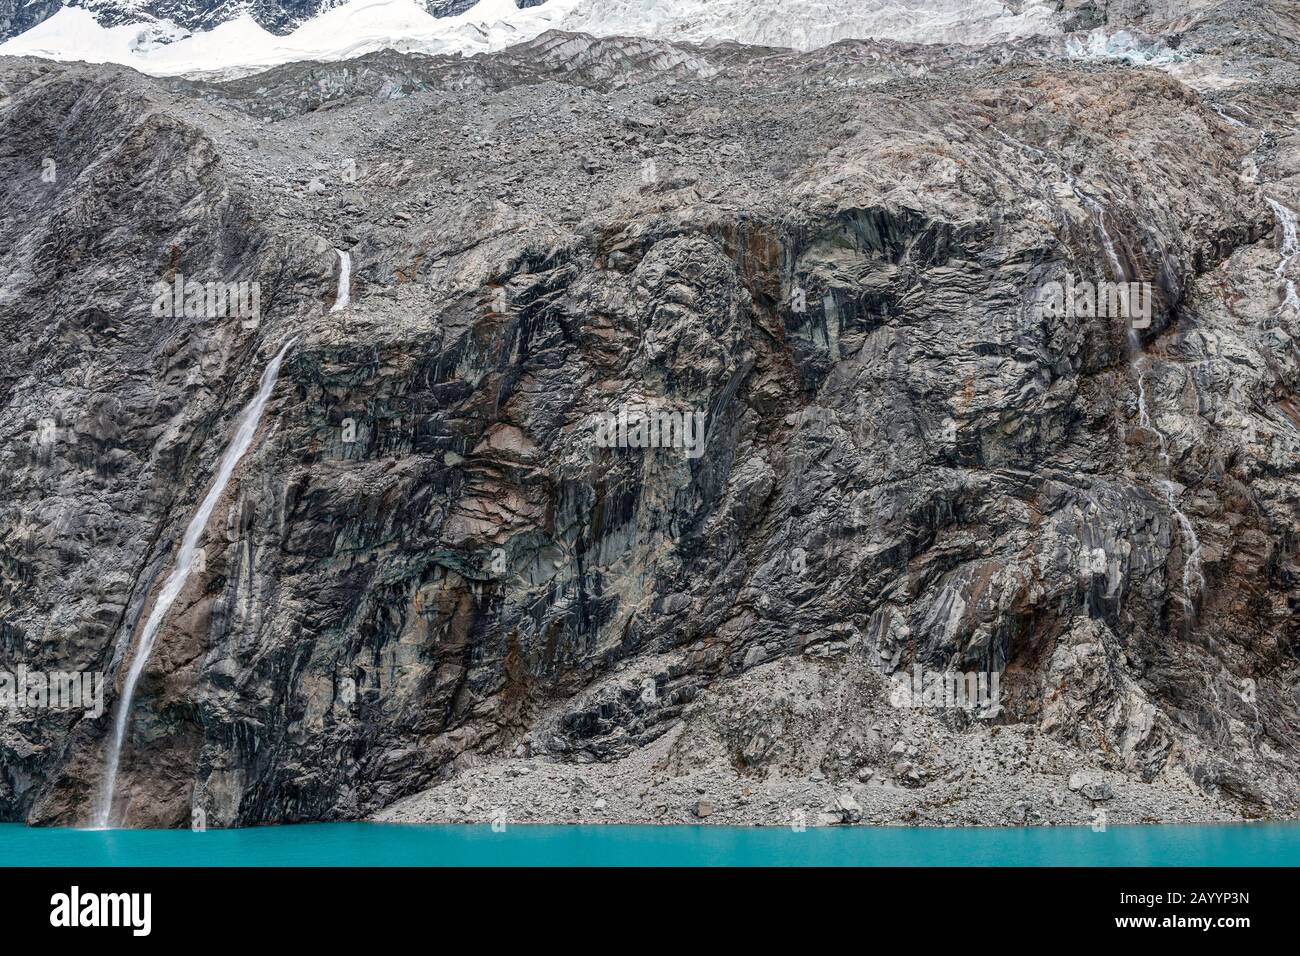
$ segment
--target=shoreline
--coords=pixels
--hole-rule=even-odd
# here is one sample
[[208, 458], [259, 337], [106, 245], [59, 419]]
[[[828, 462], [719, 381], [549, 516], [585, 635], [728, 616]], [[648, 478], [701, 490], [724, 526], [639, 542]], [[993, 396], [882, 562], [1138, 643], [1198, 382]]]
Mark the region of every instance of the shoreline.
[[[635, 828], [678, 829], [692, 828], [713, 830], [758, 831], [778, 832], [790, 829], [788, 825], [754, 823], [746, 825], [701, 822], [689, 823], [660, 823], [613, 821], [585, 821], [577, 823], [552, 823], [541, 820], [509, 824], [509, 828], [560, 828], [567, 829], [590, 828], [613, 829]], [[466, 829], [491, 828], [490, 822], [439, 822], [427, 823], [366, 819], [302, 821], [275, 823], [260, 823], [231, 827], [210, 827], [211, 832], [246, 832], [295, 827], [369, 826], [415, 828], [430, 827]], [[1091, 829], [1088, 825], [1040, 823], [1019, 825], [937, 824], [857, 824], [811, 827], [820, 830], [909, 830], [932, 831], [967, 830], [994, 832], [1017, 830], [1076, 830]], [[1300, 825], [1300, 817], [1289, 818], [1194, 821], [1169, 823], [1161, 822], [1117, 823], [1108, 825], [1106, 830], [1170, 827], [1193, 829], [1207, 827], [1251, 827]], [[0, 821], [0, 834], [5, 828], [64, 833], [169, 833], [196, 832], [185, 828], [107, 828], [32, 825], [19, 821]]]

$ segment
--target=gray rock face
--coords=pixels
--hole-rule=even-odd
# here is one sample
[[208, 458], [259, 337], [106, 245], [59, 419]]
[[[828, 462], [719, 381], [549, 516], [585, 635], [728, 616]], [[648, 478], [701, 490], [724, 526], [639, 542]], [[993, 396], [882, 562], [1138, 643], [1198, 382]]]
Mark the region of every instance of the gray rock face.
[[0, 0], [0, 40], [5, 40], [24, 32], [47, 19], [63, 6], [62, 0], [36, 0], [32, 3], [25, 0]]
[[1114, 795], [1113, 787], [1107, 781], [1100, 779], [1098, 774], [1083, 771], [1079, 771], [1070, 776], [1068, 784], [1070, 790], [1081, 794], [1091, 800], [1098, 801], [1111, 800]]
[[[473, 819], [487, 806], [528, 818], [722, 822], [1076, 822], [1102, 799], [1113, 821], [1294, 816], [1300, 752], [1296, 651], [1300, 603], [1296, 309], [1284, 298], [1296, 264], [1275, 208], [1300, 207], [1294, 35], [1226, 63], [1208, 32], [1183, 75], [1231, 72], [1232, 88], [1208, 95], [1157, 69], [1064, 60], [1042, 45], [946, 50], [851, 42], [809, 54], [552, 35], [497, 56], [462, 60], [384, 54], [342, 64], [299, 64], [222, 85], [148, 79], [124, 69], [0, 60], [0, 184], [7, 214], [0, 223], [0, 666], [109, 672], [115, 698], [135, 637], [264, 364], [296, 335], [258, 434], [208, 523], [204, 557], [160, 632], [133, 706], [116, 815], [134, 826], [186, 826], [197, 807], [211, 826], [317, 819]], [[24, 707], [0, 712], [0, 818], [38, 823], [84, 823], [101, 781], [110, 714]], [[1151, 321], [1035, 308], [1047, 282], [1149, 282]], [[259, 318], [155, 314], [155, 282], [258, 282]], [[970, 711], [896, 693], [914, 669], [999, 675], [995, 706]], [[648, 447], [619, 447], [649, 411], [676, 414]], [[338, 311], [338, 247], [350, 253], [349, 303]], [[1102, 774], [1083, 796], [1066, 782], [1078, 771]]]

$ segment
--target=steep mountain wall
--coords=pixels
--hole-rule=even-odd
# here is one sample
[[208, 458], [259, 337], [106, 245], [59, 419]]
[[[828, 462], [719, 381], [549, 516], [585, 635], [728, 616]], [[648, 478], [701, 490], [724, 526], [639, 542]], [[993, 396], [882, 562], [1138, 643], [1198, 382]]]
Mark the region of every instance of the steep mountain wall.
[[[1296, 643], [1300, 603], [1296, 314], [1283, 210], [1300, 207], [1297, 70], [1282, 54], [1235, 61], [1229, 90], [1201, 93], [1164, 71], [1002, 47], [960, 52], [856, 42], [802, 54], [552, 35], [501, 56], [465, 60], [379, 55], [345, 64], [298, 64], [225, 85], [151, 80], [121, 68], [0, 60], [0, 184], [7, 213], [0, 225], [0, 664], [121, 674], [135, 636], [266, 360], [296, 334], [259, 432], [210, 522], [204, 561], [164, 625], [137, 694], [119, 785], [119, 816], [133, 825], [186, 826], [197, 807], [211, 825], [361, 817], [384, 810], [393, 819], [696, 819], [782, 823], [806, 809], [824, 819], [949, 823], [1129, 821], [1294, 815], [1300, 754]], [[101, 780], [110, 713], [0, 710], [0, 817], [40, 823], [84, 823]], [[891, 706], [891, 677], [915, 667], [999, 674], [1000, 700], [990, 713]], [[1124, 279], [1152, 287], [1151, 321], [1034, 308], [1044, 284]], [[259, 319], [156, 314], [155, 283], [257, 281]], [[705, 417], [699, 446], [605, 448], [601, 416], [645, 409]], [[339, 247], [351, 253], [350, 306], [336, 311]]]

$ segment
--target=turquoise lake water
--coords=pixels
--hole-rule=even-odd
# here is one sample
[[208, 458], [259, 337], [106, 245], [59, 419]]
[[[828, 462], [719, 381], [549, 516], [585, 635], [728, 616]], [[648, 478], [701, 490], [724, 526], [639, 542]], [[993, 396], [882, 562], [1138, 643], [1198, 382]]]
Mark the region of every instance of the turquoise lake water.
[[655, 866], [789, 865], [850, 866], [1300, 866], [1300, 823], [1199, 826], [1118, 826], [1099, 833], [1087, 828], [810, 828], [800, 833], [785, 829], [690, 826], [511, 826], [499, 833], [486, 826], [420, 826], [355, 823], [291, 825], [201, 832], [153, 830], [96, 831], [0, 825], [0, 865], [35, 866], [460, 866], [472, 865]]

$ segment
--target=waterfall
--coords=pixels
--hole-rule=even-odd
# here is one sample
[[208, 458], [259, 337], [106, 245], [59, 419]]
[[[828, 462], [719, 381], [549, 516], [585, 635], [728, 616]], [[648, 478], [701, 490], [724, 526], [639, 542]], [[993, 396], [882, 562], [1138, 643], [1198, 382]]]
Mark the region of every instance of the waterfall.
[[[1066, 172], [1066, 180], [1073, 194], [1093, 218], [1098, 230], [1100, 239], [1110, 265], [1114, 273], [1114, 281], [1125, 282], [1126, 274], [1106, 224], [1104, 207], [1094, 199], [1085, 194], [1080, 187], [1076, 176]], [[1043, 150], [1015, 139], [994, 125], [992, 130], [1008, 144], [1032, 154], [1041, 162], [1045, 164], [1051, 162]]]
[[[1177, 504], [1173, 482], [1165, 480], [1162, 485], [1170, 512], [1178, 524], [1186, 552], [1182, 576], [1182, 599], [1192, 613], [1204, 591], [1205, 581], [1201, 568], [1201, 543], [1190, 520]], [[1146, 359], [1142, 352], [1140, 339], [1130, 323], [1126, 333], [1132, 366], [1137, 381], [1139, 426], [1157, 437], [1161, 461], [1168, 468], [1169, 458], [1166, 437], [1150, 417], [1145, 387]], [[1066, 180], [1072, 192], [1092, 218], [1116, 281], [1126, 282], [1126, 273], [1107, 226], [1105, 209], [1101, 204], [1083, 192], [1075, 176], [1066, 172]], [[1298, 305], [1294, 283], [1284, 277], [1285, 268], [1300, 253], [1295, 213], [1269, 199], [1283, 225], [1284, 233], [1283, 252], [1284, 258], [1276, 273], [1287, 283], [1286, 305]], [[994, 126], [994, 131], [1005, 141], [1032, 154], [1041, 161], [1048, 162], [1047, 157], [1041, 150], [1016, 140]]]
[[1163, 485], [1170, 510], [1178, 523], [1183, 537], [1184, 547], [1188, 549], [1188, 553], [1185, 557], [1182, 578], [1183, 599], [1190, 610], [1194, 609], [1196, 600], [1200, 598], [1204, 590], [1205, 582], [1201, 569], [1201, 544], [1190, 521], [1185, 514], [1178, 506], [1175, 499], [1175, 487], [1172, 481], [1163, 481]]
[[172, 569], [159, 592], [141, 633], [138, 647], [127, 674], [116, 707], [95, 823], [100, 829], [109, 827], [118, 766], [128, 727], [133, 696], [150, 654], [157, 633], [167, 613], [187, 582], [208, 521], [239, 461], [251, 444], [276, 381], [283, 358], [297, 338], [293, 338], [284, 345], [263, 372], [257, 393], [241, 414], [235, 434], [220, 460], [216, 476], [187, 528]]
[[331, 313], [340, 311], [348, 307], [350, 300], [350, 280], [351, 262], [350, 253], [345, 251], [336, 249], [339, 259], [339, 279], [336, 300], [330, 311]]
[[1168, 467], [1169, 459], [1165, 436], [1154, 424], [1149, 414], [1147, 403], [1144, 378], [1145, 374], [1145, 367], [1141, 360], [1134, 360], [1133, 365], [1136, 374], [1138, 389], [1138, 404], [1139, 426], [1155, 435], [1158, 439], [1160, 455], [1163, 463]]
[[[1174, 482], [1163, 479], [1160, 484], [1164, 492], [1169, 511], [1178, 524], [1186, 552], [1182, 574], [1182, 600], [1190, 612], [1194, 612], [1196, 603], [1204, 593], [1205, 580], [1201, 567], [1201, 543], [1190, 520], [1177, 504]], [[1140, 358], [1132, 363], [1137, 376], [1139, 426], [1151, 432], [1157, 437], [1161, 460], [1167, 468], [1170, 463], [1165, 436], [1149, 416], [1144, 382], [1146, 367]]]
[[1275, 271], [1278, 280], [1284, 289], [1284, 300], [1278, 311], [1278, 315], [1288, 307], [1300, 312], [1300, 297], [1298, 297], [1295, 282], [1286, 275], [1287, 269], [1300, 253], [1300, 240], [1297, 235], [1297, 215], [1295, 211], [1270, 198], [1265, 199], [1274, 211], [1282, 231], [1281, 259]]
[[1068, 180], [1074, 194], [1085, 208], [1092, 216], [1097, 226], [1102, 244], [1113, 271], [1115, 281], [1121, 282], [1125, 281], [1126, 275], [1106, 225], [1104, 208], [1095, 200], [1088, 196], [1081, 190], [1075, 177], [1071, 175]]
[[1245, 123], [1235, 118], [1230, 116], [1225, 112], [1223, 107], [1217, 104], [1211, 104], [1211, 107], [1218, 116], [1230, 125], [1241, 128], [1248, 128]]

